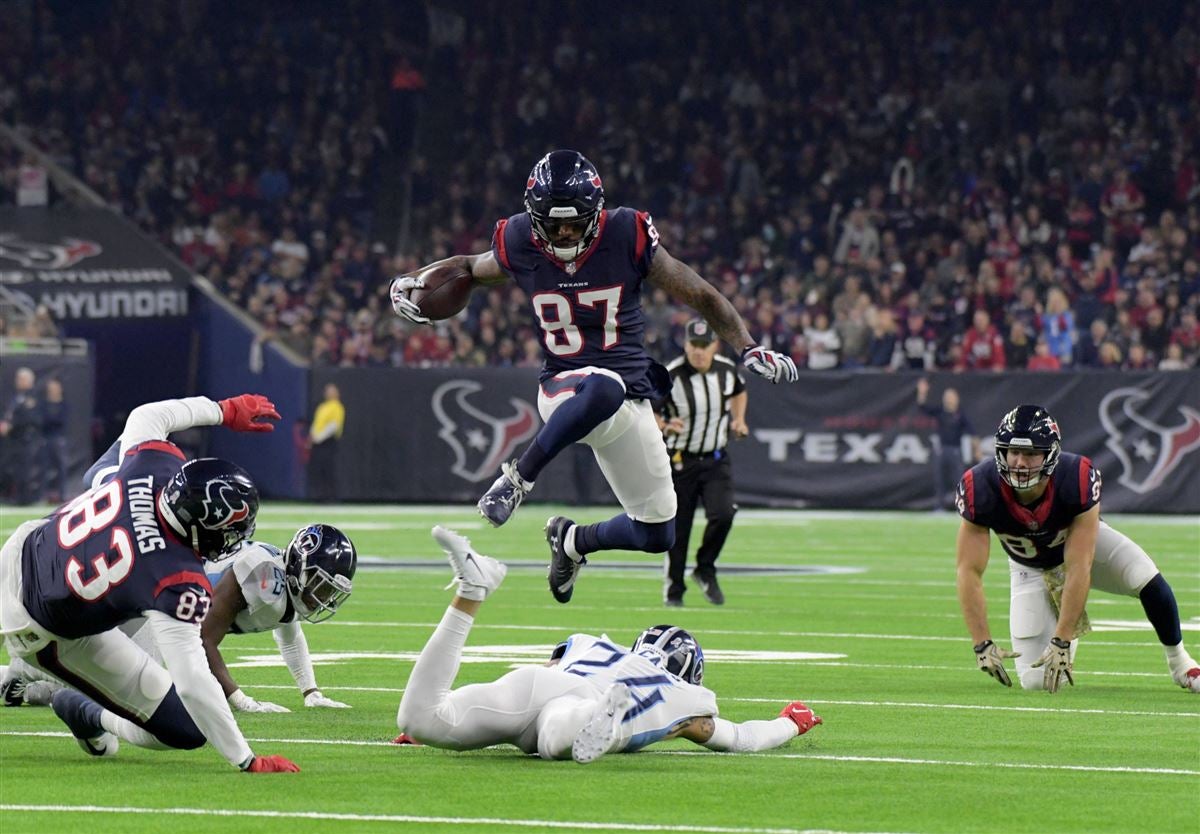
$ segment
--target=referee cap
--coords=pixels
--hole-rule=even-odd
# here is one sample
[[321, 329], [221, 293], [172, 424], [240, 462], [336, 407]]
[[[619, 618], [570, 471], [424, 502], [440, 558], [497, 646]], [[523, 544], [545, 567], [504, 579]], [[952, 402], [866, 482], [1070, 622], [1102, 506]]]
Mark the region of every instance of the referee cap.
[[717, 338], [715, 333], [709, 324], [702, 319], [693, 319], [686, 325], [686, 335], [687, 341], [694, 343], [707, 345], [715, 342]]

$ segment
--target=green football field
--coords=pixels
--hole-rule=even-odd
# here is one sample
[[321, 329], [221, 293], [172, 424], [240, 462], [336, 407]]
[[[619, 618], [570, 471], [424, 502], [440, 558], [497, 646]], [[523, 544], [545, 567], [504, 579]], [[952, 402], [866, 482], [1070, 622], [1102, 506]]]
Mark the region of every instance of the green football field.
[[[467, 508], [273, 506], [260, 513], [259, 537], [283, 546], [300, 524], [320, 519], [341, 526], [356, 541], [362, 560], [353, 596], [333, 621], [306, 629], [324, 693], [352, 704], [353, 710], [306, 710], [269, 635], [229, 636], [222, 647], [235, 675], [249, 695], [287, 705], [291, 714], [238, 717], [256, 753], [283, 753], [303, 767], [301, 774], [257, 776], [238, 773], [213, 751], [155, 752], [124, 745], [115, 759], [88, 759], [47, 708], [0, 708], [0, 829], [6, 832], [249, 831], [257, 832], [494, 831], [861, 832], [1200, 832], [1200, 700], [1171, 683], [1161, 649], [1136, 600], [1093, 593], [1088, 609], [1096, 631], [1083, 640], [1076, 662], [1076, 686], [1054, 695], [1005, 689], [977, 671], [954, 595], [953, 516], [743, 511], [721, 560], [728, 605], [713, 608], [693, 588], [681, 610], [661, 606], [661, 559], [614, 553], [584, 568], [572, 604], [557, 605], [546, 590], [543, 524], [551, 508], [527, 505], [503, 530], [490, 530]], [[508, 579], [477, 617], [458, 684], [490, 680], [519, 664], [541, 662], [555, 643], [571, 632], [605, 633], [626, 644], [648, 625], [671, 621], [694, 632], [707, 653], [705, 683], [717, 692], [722, 715], [734, 720], [772, 717], [793, 698], [807, 701], [826, 723], [781, 749], [750, 755], [716, 754], [681, 740], [587, 765], [541, 761], [509, 747], [462, 753], [393, 745], [396, 708], [413, 661], [450, 599], [449, 571], [427, 532], [434, 522], [458, 528], [481, 550], [510, 562]], [[1177, 592], [1188, 649], [1200, 656], [1200, 526], [1195, 518], [1109, 518], [1146, 548]], [[995, 543], [987, 583], [993, 633], [1005, 643], [1008, 573]], [[5, 508], [2, 527], [6, 536], [26, 514]], [[600, 520], [609, 510], [576, 511], [579, 521]]]

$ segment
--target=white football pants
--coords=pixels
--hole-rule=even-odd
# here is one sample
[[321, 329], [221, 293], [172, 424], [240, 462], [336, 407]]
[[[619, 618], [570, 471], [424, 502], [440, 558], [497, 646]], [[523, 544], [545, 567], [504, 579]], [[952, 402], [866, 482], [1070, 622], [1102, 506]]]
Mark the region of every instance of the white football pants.
[[[1041, 689], [1043, 685], [1043, 669], [1031, 667], [1045, 650], [1057, 626], [1057, 620], [1041, 570], [1023, 566], [1009, 559], [1010, 577], [1010, 633], [1013, 650], [1021, 654], [1014, 662], [1023, 689]], [[1146, 552], [1128, 537], [1100, 521], [1091, 576], [1092, 589], [1137, 598], [1142, 589], [1160, 572]], [[1073, 661], [1078, 640], [1072, 641], [1071, 654]]]
[[398, 709], [397, 727], [426, 745], [455, 750], [470, 750], [506, 743], [547, 759], [570, 758], [572, 741], [591, 716], [602, 694], [583, 678], [546, 666], [522, 667], [490, 683], [473, 684], [451, 691], [473, 618], [454, 608], [448, 608], [413, 668]]
[[[677, 505], [668, 452], [650, 403], [645, 400], [626, 399], [615, 414], [595, 428], [580, 441], [592, 448], [597, 463], [625, 512], [631, 519], [647, 523], [662, 523], [675, 518]], [[575, 395], [573, 390], [564, 390], [551, 397], [539, 386], [538, 408], [543, 421], [548, 421], [558, 407]], [[620, 376], [609, 370], [593, 366], [561, 373], [557, 377], [582, 376], [598, 373], [614, 378], [624, 386]]]

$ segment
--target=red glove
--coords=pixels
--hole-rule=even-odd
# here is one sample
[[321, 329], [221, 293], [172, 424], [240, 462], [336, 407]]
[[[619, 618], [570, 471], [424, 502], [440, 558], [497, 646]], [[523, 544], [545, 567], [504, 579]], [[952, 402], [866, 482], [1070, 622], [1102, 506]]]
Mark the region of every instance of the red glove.
[[258, 773], [300, 772], [300, 767], [281, 755], [270, 755], [268, 756], [256, 756], [245, 772]]
[[780, 715], [795, 723], [798, 729], [798, 735], [802, 735], [817, 725], [823, 723], [822, 719], [814, 714], [812, 710], [800, 701], [794, 701], [783, 708]]
[[280, 416], [272, 402], [263, 396], [255, 394], [244, 394], [239, 396], [218, 401], [222, 411], [222, 425], [236, 431], [268, 432], [274, 430], [274, 425], [265, 419], [279, 420]]
[[421, 743], [405, 732], [401, 732], [392, 742], [392, 744], [399, 745], [403, 745], [422, 746]]

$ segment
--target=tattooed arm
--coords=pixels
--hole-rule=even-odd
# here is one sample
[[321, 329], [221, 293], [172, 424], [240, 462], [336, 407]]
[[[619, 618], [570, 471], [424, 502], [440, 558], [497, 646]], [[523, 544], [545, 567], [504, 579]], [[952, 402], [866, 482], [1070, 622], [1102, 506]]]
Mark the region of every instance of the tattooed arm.
[[651, 264], [647, 278], [652, 285], [663, 290], [674, 299], [693, 308], [707, 321], [720, 338], [740, 353], [755, 345], [741, 317], [730, 301], [723, 296], [689, 266], [671, 256], [664, 247], [659, 246]]

